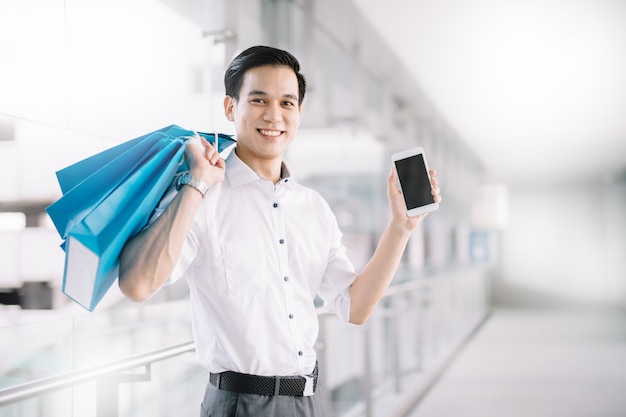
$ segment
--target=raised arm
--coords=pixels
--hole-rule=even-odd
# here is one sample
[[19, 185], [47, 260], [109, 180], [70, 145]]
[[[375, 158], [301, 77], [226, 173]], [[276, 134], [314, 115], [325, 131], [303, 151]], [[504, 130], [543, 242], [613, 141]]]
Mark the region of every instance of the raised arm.
[[[181, 253], [184, 242], [203, 197], [199, 191], [189, 186], [183, 186], [166, 209], [154, 223], [126, 243], [120, 258], [119, 277], [119, 286], [123, 294], [134, 301], [142, 301], [147, 299], [159, 289], [167, 280], [171, 274]], [[225, 171], [225, 164], [217, 151], [203, 138], [203, 142], [206, 148], [203, 152], [200, 147], [188, 145], [185, 150], [185, 156], [191, 175], [202, 180], [210, 186], [223, 180]]]
[[[392, 216], [391, 220], [384, 231], [373, 256], [363, 269], [353, 284], [350, 291], [350, 323], [361, 324], [365, 323], [390, 284], [399, 264], [411, 234], [426, 216], [426, 213], [415, 217], [407, 217], [406, 208], [403, 197], [396, 184], [397, 171], [393, 168], [387, 182], [387, 190]], [[432, 193], [437, 203], [441, 201], [435, 170], [430, 170], [431, 182], [433, 186]]]

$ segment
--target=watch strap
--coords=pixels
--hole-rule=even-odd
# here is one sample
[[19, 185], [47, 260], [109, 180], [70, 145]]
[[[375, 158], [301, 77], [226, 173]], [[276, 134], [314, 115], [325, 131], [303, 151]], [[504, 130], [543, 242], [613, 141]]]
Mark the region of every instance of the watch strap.
[[178, 178], [176, 185], [176, 189], [179, 190], [183, 185], [187, 185], [192, 187], [199, 191], [202, 195], [204, 197], [208, 191], [210, 187], [202, 180], [192, 176], [188, 173], [185, 173]]

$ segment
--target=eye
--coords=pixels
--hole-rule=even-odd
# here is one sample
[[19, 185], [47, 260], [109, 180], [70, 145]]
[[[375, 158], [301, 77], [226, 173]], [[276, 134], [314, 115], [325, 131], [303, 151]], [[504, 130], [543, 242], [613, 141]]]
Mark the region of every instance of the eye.
[[290, 101], [284, 101], [283, 104], [283, 106], [289, 107], [293, 107], [297, 105], [294, 102]]
[[254, 98], [250, 100], [252, 103], [256, 103], [263, 104], [265, 103], [265, 100], [261, 98]]

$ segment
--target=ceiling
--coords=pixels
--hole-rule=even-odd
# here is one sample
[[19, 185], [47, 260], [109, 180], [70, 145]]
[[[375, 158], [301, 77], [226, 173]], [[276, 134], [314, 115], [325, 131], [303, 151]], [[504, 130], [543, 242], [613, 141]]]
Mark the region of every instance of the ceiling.
[[482, 161], [494, 180], [522, 184], [566, 183], [624, 178], [626, 171], [626, 0], [354, 0], [355, 4], [412, 71], [421, 87], [451, 125]]

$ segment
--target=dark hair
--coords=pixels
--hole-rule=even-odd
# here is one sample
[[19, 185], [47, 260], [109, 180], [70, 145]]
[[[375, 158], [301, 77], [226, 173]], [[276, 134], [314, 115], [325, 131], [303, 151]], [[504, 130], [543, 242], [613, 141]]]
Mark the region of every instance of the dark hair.
[[243, 83], [243, 78], [246, 71], [252, 68], [268, 65], [275, 66], [286, 66], [291, 68], [297, 77], [299, 90], [298, 94], [298, 104], [301, 105], [304, 99], [306, 88], [306, 82], [304, 76], [299, 72], [300, 65], [297, 59], [289, 52], [268, 46], [254, 46], [245, 50], [232, 60], [225, 72], [224, 79], [225, 91], [226, 95], [238, 100], [240, 91]]

